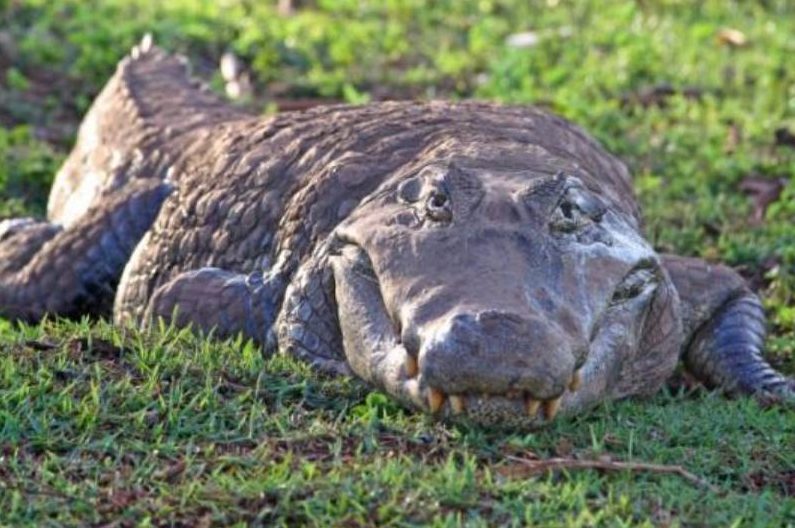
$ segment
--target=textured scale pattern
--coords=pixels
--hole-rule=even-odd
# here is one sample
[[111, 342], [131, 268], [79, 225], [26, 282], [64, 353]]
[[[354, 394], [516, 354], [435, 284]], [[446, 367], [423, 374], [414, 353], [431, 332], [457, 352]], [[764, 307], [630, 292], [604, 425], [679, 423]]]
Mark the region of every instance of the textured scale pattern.
[[[242, 333], [269, 350], [292, 354], [327, 372], [349, 374], [337, 312], [335, 279], [328, 261], [334, 249], [331, 233], [359, 207], [395, 190], [394, 183], [417, 175], [432, 162], [453, 166], [458, 156], [481, 162], [483, 172], [489, 169], [488, 145], [499, 157], [500, 168], [528, 178], [527, 191], [543, 202], [558, 193], [564, 174], [580, 180], [586, 189], [640, 232], [642, 222], [626, 167], [578, 127], [538, 109], [473, 102], [400, 102], [324, 107], [262, 118], [228, 105], [190, 78], [186, 61], [146, 46], [125, 58], [86, 116], [73, 151], [57, 175], [51, 193], [46, 221], [19, 218], [0, 222], [0, 317], [36, 322], [45, 315], [114, 317], [118, 323], [145, 323], [160, 317], [227, 337]], [[681, 351], [687, 366], [707, 383], [734, 392], [766, 392], [795, 395], [792, 383], [763, 361], [764, 313], [758, 299], [732, 270], [695, 259], [662, 256], [668, 287], [660, 289], [632, 350], [626, 350], [619, 382], [604, 393], [616, 397], [653, 391], [659, 384], [645, 382], [671, 372]], [[481, 182], [463, 179], [455, 183], [474, 197]], [[518, 404], [507, 400], [474, 412], [489, 413]]]

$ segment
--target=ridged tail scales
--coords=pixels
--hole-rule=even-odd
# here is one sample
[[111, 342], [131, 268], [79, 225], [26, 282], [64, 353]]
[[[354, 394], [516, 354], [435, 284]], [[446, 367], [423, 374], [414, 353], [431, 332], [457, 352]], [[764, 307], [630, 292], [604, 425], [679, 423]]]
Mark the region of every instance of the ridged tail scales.
[[665, 255], [663, 259], [664, 264], [675, 284], [681, 301], [685, 338], [683, 357], [687, 369], [708, 386], [718, 388], [730, 394], [749, 394], [795, 403], [795, 381], [774, 369], [763, 357], [766, 328], [765, 314], [760, 300], [747, 286], [742, 278], [730, 268], [711, 264], [699, 259]]
[[65, 229], [43, 222], [27, 221], [10, 224], [11, 228], [0, 242], [0, 256], [7, 262], [16, 264], [0, 267], [0, 317], [36, 323], [46, 314], [67, 317], [78, 317], [83, 315], [110, 316], [116, 286], [125, 266], [136, 245], [151, 225], [170, 189], [169, 184], [153, 179], [140, 179], [134, 181], [91, 208], [74, 224]]

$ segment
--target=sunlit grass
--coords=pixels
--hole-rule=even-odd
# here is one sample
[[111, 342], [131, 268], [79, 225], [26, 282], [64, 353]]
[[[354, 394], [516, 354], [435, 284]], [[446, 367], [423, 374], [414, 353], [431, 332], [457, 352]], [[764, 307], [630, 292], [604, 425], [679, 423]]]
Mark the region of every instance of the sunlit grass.
[[[664, 392], [650, 400], [612, 403], [578, 419], [557, 422], [548, 430], [525, 434], [443, 424], [410, 412], [352, 380], [323, 378], [287, 358], [263, 358], [254, 346], [241, 342], [219, 343], [164, 326], [149, 335], [99, 322], [58, 322], [19, 328], [0, 320], [0, 525], [81, 525], [119, 520], [124, 524], [183, 524], [471, 525], [795, 525], [795, 411], [702, 393]], [[479, 98], [544, 105], [578, 123], [630, 164], [645, 213], [647, 233], [658, 249], [723, 261], [743, 271], [760, 289], [772, 321], [768, 354], [789, 373], [795, 372], [795, 149], [775, 142], [776, 129], [795, 130], [795, 8], [790, 2], [558, 2], [421, 0], [307, 2], [292, 15], [278, 14], [273, 2], [179, 0], [167, 2], [136, 0], [0, 0], [0, 217], [43, 213], [49, 180], [67, 149], [80, 116], [124, 53], [147, 31], [165, 48], [188, 54], [198, 74], [220, 87], [216, 61], [225, 50], [233, 50], [249, 68], [256, 87], [253, 108], [263, 111], [288, 98], [360, 101], [385, 98]], [[679, 464], [717, 487], [717, 492], [693, 486], [677, 476], [640, 472], [570, 471], [538, 476], [517, 460], [554, 456]], [[752, 204], [738, 186], [750, 174], [788, 184], [759, 224], [751, 224]], [[740, 47], [720, 42], [719, 32], [727, 26], [741, 31], [748, 41]], [[532, 32], [537, 42], [528, 48], [508, 45], [509, 34]]]

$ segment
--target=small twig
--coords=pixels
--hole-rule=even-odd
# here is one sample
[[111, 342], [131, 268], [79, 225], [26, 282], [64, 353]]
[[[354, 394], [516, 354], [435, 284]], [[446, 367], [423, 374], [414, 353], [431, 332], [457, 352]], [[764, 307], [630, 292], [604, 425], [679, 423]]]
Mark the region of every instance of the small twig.
[[555, 458], [531, 460], [509, 455], [508, 459], [525, 465], [535, 473], [544, 473], [561, 470], [593, 469], [611, 471], [630, 471], [669, 474], [677, 475], [698, 487], [705, 488], [715, 493], [720, 493], [719, 489], [704, 479], [690, 472], [678, 465], [664, 465], [639, 462], [627, 462], [603, 460], [586, 460], [567, 458]]
[[25, 342], [25, 346], [26, 346], [36, 351], [47, 351], [52, 350], [58, 348], [58, 345], [50, 342], [45, 341], [33, 340], [29, 340]]

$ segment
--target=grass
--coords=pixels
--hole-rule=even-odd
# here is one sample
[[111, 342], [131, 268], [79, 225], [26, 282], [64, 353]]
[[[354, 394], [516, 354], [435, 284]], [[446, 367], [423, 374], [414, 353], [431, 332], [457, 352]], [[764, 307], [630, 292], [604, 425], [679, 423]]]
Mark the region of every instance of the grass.
[[[211, 520], [223, 525], [239, 522], [302, 524], [482, 524], [552, 524], [586, 526], [607, 522], [617, 525], [680, 519], [692, 524], [730, 525], [736, 519], [764, 525], [774, 519], [793, 521], [792, 478], [794, 425], [792, 412], [777, 408], [761, 409], [753, 400], [726, 401], [715, 395], [689, 396], [662, 394], [651, 401], [607, 404], [588, 416], [558, 423], [548, 430], [526, 435], [440, 424], [406, 411], [352, 380], [320, 378], [286, 358], [263, 359], [253, 346], [239, 342], [214, 343], [171, 328], [147, 335], [83, 321], [4, 330], [0, 364], [2, 423], [0, 449], [2, 456], [0, 507], [7, 522], [98, 523], [109, 518], [131, 523]], [[676, 477], [649, 474], [577, 472], [536, 476], [507, 456], [526, 458], [560, 456], [683, 464], [718, 487], [717, 493], [695, 487]]]
[[[252, 346], [238, 342], [217, 343], [168, 328], [146, 334], [96, 321], [56, 321], [22, 328], [0, 321], [0, 525], [151, 524], [480, 525], [795, 525], [795, 415], [792, 410], [673, 388], [650, 400], [613, 403], [541, 432], [521, 433], [442, 424], [404, 410], [352, 380], [325, 379], [286, 358], [263, 359]], [[244, 1], [0, 0], [0, 217], [43, 214], [50, 179], [72, 142], [79, 119], [122, 55], [148, 30], [167, 49], [187, 53], [202, 76], [221, 88], [216, 62], [225, 49], [234, 51], [248, 67], [257, 90], [247, 104], [265, 113], [296, 99], [360, 101], [412, 97], [479, 98], [544, 105], [582, 125], [632, 166], [650, 237], [658, 249], [727, 262], [745, 274], [765, 298], [771, 321], [770, 357], [785, 371], [795, 373], [795, 152], [778, 130], [795, 131], [795, 71], [788, 66], [795, 47], [795, 8], [787, 1], [625, 2], [438, 1], [304, 1], [291, 15], [279, 14], [271, 4]], [[693, 486], [676, 476], [642, 472], [565, 471], [539, 475], [517, 460], [554, 456], [680, 464], [718, 488], [712, 491]], [[771, 186], [784, 182], [780, 197], [758, 212], [740, 186], [751, 176]], [[532, 47], [513, 47], [508, 36], [531, 30], [537, 41]], [[723, 28], [736, 28], [748, 39], [744, 45], [729, 44]]]

